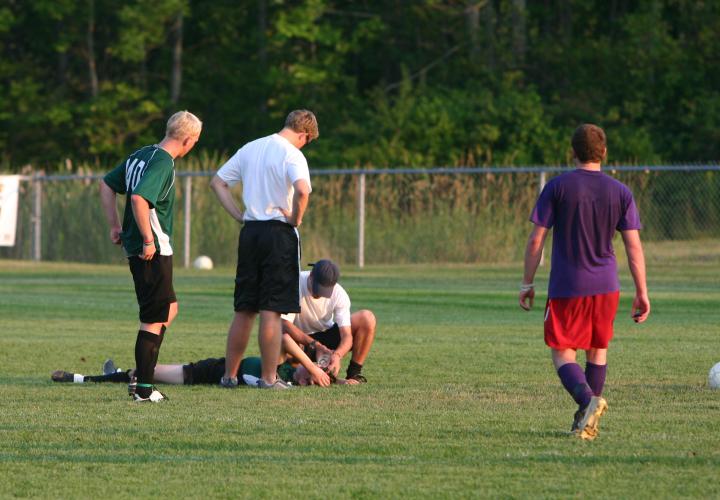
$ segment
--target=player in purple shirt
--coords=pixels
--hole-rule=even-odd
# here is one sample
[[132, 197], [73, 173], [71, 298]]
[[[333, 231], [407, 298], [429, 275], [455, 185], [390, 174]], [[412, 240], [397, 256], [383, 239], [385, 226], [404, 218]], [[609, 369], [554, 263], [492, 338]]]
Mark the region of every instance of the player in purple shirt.
[[[572, 429], [579, 438], [591, 440], [597, 436], [599, 418], [607, 410], [607, 402], [601, 397], [606, 375], [608, 345], [613, 335], [613, 324], [619, 300], [619, 283], [612, 239], [616, 230], [621, 232], [635, 286], [635, 296], [632, 306], [632, 317], [636, 323], [645, 322], [650, 311], [646, 280], [644, 256], [639, 236], [640, 218], [631, 192], [627, 186], [601, 172], [601, 163], [607, 153], [605, 132], [599, 127], [587, 123], [576, 129], [571, 139], [576, 169], [552, 179], [543, 190], [530, 217], [535, 226], [528, 240], [525, 257], [525, 269], [519, 297], [520, 306], [527, 311], [532, 307], [535, 293], [533, 281], [541, 256], [548, 230], [553, 229], [552, 259], [544, 328], [546, 344], [551, 348], [553, 363], [563, 385], [578, 405]], [[586, 350], [586, 370], [582, 370], [576, 361], [576, 349]]]

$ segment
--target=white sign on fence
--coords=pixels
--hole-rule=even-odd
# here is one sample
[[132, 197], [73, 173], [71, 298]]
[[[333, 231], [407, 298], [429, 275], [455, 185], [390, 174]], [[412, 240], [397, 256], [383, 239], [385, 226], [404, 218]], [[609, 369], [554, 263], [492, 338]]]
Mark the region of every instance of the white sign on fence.
[[19, 176], [0, 176], [0, 246], [13, 246], [15, 245], [19, 191]]

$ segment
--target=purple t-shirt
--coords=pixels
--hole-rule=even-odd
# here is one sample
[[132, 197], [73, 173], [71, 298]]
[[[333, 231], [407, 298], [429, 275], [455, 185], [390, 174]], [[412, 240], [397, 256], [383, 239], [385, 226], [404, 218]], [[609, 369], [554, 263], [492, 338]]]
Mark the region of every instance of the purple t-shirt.
[[615, 231], [640, 229], [641, 225], [638, 211], [631, 190], [619, 181], [601, 172], [576, 169], [553, 178], [545, 187], [539, 197], [530, 218], [533, 223], [553, 230], [552, 259], [548, 294], [548, 298], [564, 298], [597, 295], [619, 290], [616, 261], [612, 241]]

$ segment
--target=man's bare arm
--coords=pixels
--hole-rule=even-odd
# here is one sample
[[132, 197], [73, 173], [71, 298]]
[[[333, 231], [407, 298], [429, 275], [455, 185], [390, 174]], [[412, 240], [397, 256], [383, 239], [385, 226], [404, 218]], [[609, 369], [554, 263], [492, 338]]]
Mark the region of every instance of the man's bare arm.
[[296, 227], [300, 226], [309, 201], [310, 191], [310, 187], [307, 181], [303, 179], [299, 179], [293, 183], [294, 190], [292, 202], [292, 211], [290, 212], [281, 208], [280, 209], [289, 224]]
[[333, 353], [331, 359], [328, 369], [334, 375], [338, 375], [340, 368], [341, 360], [346, 354], [352, 350], [352, 335], [350, 326], [339, 327], [340, 337], [340, 341], [337, 347]]
[[629, 268], [635, 285], [635, 296], [633, 300], [631, 313], [635, 322], [640, 323], [646, 320], [650, 312], [650, 303], [647, 290], [645, 260], [642, 246], [638, 230], [627, 230], [621, 232], [627, 255]]
[[150, 219], [150, 204], [146, 199], [139, 195], [133, 194], [131, 197], [132, 210], [137, 225], [143, 239], [143, 251], [141, 258], [145, 260], [151, 260], [156, 251], [154, 244], [154, 236], [151, 228]]
[[110, 227], [110, 238], [113, 244], [121, 244], [120, 235], [122, 231], [117, 211], [116, 202], [116, 193], [106, 184], [104, 180], [101, 180], [99, 184], [101, 203], [105, 217]]
[[310, 336], [306, 334], [291, 322], [283, 319], [282, 322], [282, 329], [283, 333], [288, 334], [297, 344], [302, 345], [309, 345], [314, 340]]
[[216, 175], [215, 174], [210, 183], [210, 187], [215, 193], [223, 208], [235, 219], [241, 223], [243, 220], [243, 213], [236, 204], [229, 186], [226, 182]]
[[519, 297], [519, 306], [525, 310], [530, 310], [533, 305], [535, 293], [533, 280], [541, 259], [545, 240], [548, 233], [548, 229], [536, 224], [528, 239], [525, 253], [524, 266], [524, 274]]
[[321, 369], [315, 364], [309, 358], [293, 339], [289, 334], [283, 334], [282, 339], [282, 346], [284, 351], [291, 356], [299, 361], [301, 365], [307, 369], [311, 376], [314, 383], [323, 387], [329, 386], [331, 382], [330, 377]]

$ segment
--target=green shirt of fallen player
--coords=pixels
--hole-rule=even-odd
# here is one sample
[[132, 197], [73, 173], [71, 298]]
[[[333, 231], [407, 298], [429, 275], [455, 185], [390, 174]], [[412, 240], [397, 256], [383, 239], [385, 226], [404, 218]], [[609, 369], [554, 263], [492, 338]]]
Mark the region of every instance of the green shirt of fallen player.
[[312, 358], [325, 354], [331, 356], [328, 370], [334, 377], [339, 373], [342, 358], [352, 351], [352, 356], [347, 368], [346, 379], [361, 382], [367, 382], [361, 372], [374, 340], [376, 329], [376, 318], [370, 310], [361, 310], [351, 314], [351, 302], [348, 294], [338, 282], [340, 275], [339, 267], [332, 260], [322, 259], [313, 264], [311, 271], [300, 272], [300, 313], [282, 314], [282, 325], [283, 333], [290, 335], [294, 341], [305, 348]]
[[[172, 282], [172, 236], [175, 195], [175, 179], [174, 160], [187, 154], [197, 144], [203, 123], [194, 115], [185, 110], [172, 114], [167, 123], [165, 136], [159, 143], [143, 147], [133, 153], [105, 176], [100, 183], [100, 195], [104, 214], [110, 227], [109, 237], [112, 243], [123, 246], [133, 278], [138, 305], [140, 323], [135, 348], [137, 381], [136, 390], [132, 395], [135, 401], [157, 401], [163, 399], [153, 386], [153, 374], [166, 328], [171, 324], [177, 314], [177, 302]], [[116, 194], [125, 195], [126, 199], [123, 221], [121, 227], [116, 206]]]

